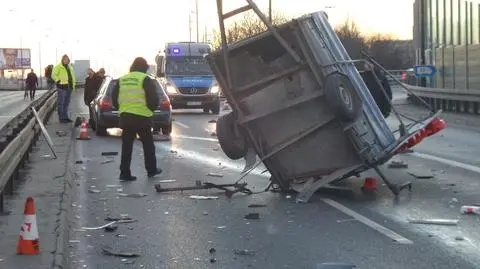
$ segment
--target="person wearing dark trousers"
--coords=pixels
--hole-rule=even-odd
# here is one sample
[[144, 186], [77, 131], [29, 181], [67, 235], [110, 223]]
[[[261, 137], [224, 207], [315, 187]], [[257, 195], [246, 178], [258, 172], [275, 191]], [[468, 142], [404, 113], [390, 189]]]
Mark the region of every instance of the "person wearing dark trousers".
[[52, 78], [56, 83], [57, 90], [58, 94], [58, 115], [61, 123], [65, 123], [72, 122], [68, 115], [68, 109], [72, 92], [75, 91], [76, 79], [74, 71], [72, 66], [71, 66], [69, 57], [63, 54], [61, 62], [54, 67], [52, 73]]
[[93, 126], [94, 120], [92, 109], [91, 110], [90, 104], [95, 98], [97, 94], [97, 89], [95, 73], [93, 69], [89, 68], [87, 72], [88, 76], [85, 80], [84, 93], [84, 102], [85, 104], [88, 108], [89, 112], [89, 126]]
[[33, 69], [32, 69], [30, 73], [27, 76], [26, 81], [26, 85], [24, 98], [25, 100], [28, 96], [29, 94], [30, 100], [32, 100], [33, 101], [35, 97], [35, 93], [38, 86], [38, 79]]
[[125, 181], [137, 180], [132, 174], [130, 169], [133, 149], [133, 144], [138, 133], [143, 145], [144, 157], [144, 163], [148, 177], [154, 177], [163, 171], [157, 167], [155, 152], [155, 147], [152, 133], [153, 113], [159, 102], [159, 98], [153, 81], [146, 73], [149, 67], [146, 60], [143, 58], [139, 57], [135, 59], [130, 68], [130, 73], [120, 77], [112, 93], [112, 103], [114, 107], [118, 108], [120, 115], [119, 124], [122, 131], [122, 147], [120, 171], [120, 180]]

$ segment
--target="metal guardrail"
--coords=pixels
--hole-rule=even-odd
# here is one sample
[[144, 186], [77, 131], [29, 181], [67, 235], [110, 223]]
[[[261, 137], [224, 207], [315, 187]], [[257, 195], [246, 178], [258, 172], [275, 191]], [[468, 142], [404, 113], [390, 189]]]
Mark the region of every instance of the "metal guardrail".
[[[430, 88], [402, 84], [409, 89], [425, 102], [429, 103], [433, 110], [440, 110], [454, 112], [473, 114], [480, 114], [480, 91], [452, 89]], [[422, 101], [415, 97], [411, 96], [410, 97], [411, 102], [415, 104], [420, 104]]]
[[51, 90], [34, 102], [23, 111], [5, 125], [0, 131], [0, 211], [3, 211], [4, 194], [12, 192], [13, 188], [13, 183], [18, 177], [18, 170], [24, 165], [33, 146], [40, 133], [40, 127], [31, 109], [32, 105], [37, 110], [40, 118], [45, 123], [53, 111], [56, 105], [57, 94], [56, 90]]

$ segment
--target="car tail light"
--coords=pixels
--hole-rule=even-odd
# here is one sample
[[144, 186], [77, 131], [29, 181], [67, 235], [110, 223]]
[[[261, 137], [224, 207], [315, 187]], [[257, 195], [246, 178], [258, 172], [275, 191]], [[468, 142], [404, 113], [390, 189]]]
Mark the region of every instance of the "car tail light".
[[161, 100], [160, 104], [160, 108], [163, 109], [170, 110], [171, 108], [171, 104], [169, 100], [170, 99], [165, 99]]
[[426, 127], [426, 131], [427, 129], [428, 136], [430, 136], [446, 128], [447, 126], [446, 122], [443, 119], [439, 118], [434, 118]]
[[100, 108], [103, 110], [107, 110], [112, 108], [112, 104], [111, 104], [110, 100], [106, 99], [101, 99], [100, 102]]

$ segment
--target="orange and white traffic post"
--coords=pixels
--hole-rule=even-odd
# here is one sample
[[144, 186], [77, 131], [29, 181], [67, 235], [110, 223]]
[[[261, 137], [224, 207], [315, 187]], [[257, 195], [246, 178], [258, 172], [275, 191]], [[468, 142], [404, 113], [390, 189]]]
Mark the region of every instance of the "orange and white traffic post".
[[77, 140], [90, 140], [91, 138], [88, 133], [88, 124], [86, 120], [84, 119], [80, 127], [80, 133], [78, 138], [77, 136]]
[[35, 210], [34, 201], [32, 197], [28, 197], [26, 201], [24, 212], [24, 221], [22, 225], [20, 230], [20, 234], [16, 250], [17, 254], [30, 255], [35, 255], [39, 254], [40, 250], [39, 241], [39, 237], [37, 224]]

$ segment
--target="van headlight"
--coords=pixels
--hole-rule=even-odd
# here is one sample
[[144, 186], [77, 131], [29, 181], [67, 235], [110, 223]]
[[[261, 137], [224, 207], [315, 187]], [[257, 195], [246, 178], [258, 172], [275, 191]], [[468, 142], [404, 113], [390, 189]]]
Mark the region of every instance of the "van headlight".
[[217, 85], [215, 85], [210, 88], [210, 93], [213, 94], [218, 94], [220, 91], [220, 87]]
[[167, 84], [166, 86], [166, 90], [168, 94], [176, 94], [178, 93], [177, 89], [174, 85], [170, 84]]

